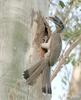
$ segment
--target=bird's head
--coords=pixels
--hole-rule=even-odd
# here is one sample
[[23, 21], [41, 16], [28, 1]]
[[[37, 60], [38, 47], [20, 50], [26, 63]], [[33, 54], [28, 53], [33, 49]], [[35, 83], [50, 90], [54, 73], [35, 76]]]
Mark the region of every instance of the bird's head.
[[52, 16], [54, 17], [49, 17], [49, 19], [53, 21], [55, 23], [57, 32], [62, 32], [64, 28], [64, 26], [63, 22], [60, 20], [61, 19], [56, 16]]

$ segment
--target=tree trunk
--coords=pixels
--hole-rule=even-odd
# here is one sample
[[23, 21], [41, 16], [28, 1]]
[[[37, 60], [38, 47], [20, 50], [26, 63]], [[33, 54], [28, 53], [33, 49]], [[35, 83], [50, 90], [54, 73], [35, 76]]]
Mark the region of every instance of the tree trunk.
[[50, 96], [44, 96], [41, 91], [41, 80], [40, 76], [37, 82], [33, 87], [27, 86], [27, 85], [24, 79], [23, 80], [23, 75], [22, 75], [25, 68], [24, 66], [26, 65], [26, 57], [27, 51], [28, 51], [31, 44], [31, 38], [32, 36], [31, 31], [32, 15], [33, 17], [32, 9], [37, 10], [35, 11], [40, 10], [45, 17], [48, 12], [48, 8], [49, 4], [48, 0], [0, 0], [0, 100], [50, 100]]

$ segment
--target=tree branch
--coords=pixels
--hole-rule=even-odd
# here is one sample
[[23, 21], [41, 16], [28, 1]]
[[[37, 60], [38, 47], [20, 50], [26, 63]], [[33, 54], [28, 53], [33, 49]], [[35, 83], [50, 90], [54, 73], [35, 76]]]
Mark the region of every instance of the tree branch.
[[51, 81], [55, 78], [57, 74], [61, 69], [63, 67], [62, 64], [64, 64], [66, 60], [66, 59], [69, 55], [72, 50], [78, 45], [81, 40], [81, 35], [79, 36], [78, 36], [76, 40], [74, 41], [76, 42], [73, 42], [64, 54], [63, 56], [57, 65], [51, 77]]

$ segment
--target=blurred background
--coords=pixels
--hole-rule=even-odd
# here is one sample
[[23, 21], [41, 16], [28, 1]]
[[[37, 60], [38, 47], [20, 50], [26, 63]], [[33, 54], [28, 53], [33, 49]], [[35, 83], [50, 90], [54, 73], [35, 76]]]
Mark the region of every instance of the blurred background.
[[[46, 16], [53, 16], [55, 15], [59, 17], [63, 22], [65, 26], [65, 28], [62, 34], [62, 49], [61, 56], [63, 56], [64, 52], [66, 52], [70, 45], [76, 41], [81, 34], [81, 0], [33, 0], [0, 0], [0, 100], [32, 100], [32, 98], [36, 100], [38, 100], [36, 96], [34, 95], [36, 95], [40, 98], [38, 99], [41, 100], [40, 97], [43, 100], [48, 100], [40, 95], [37, 95], [38, 91], [39, 90], [35, 90], [36, 88], [36, 86], [35, 86], [32, 91], [31, 88], [27, 87], [27, 85], [23, 78], [22, 74], [25, 68], [24, 66], [26, 65], [26, 54], [31, 44], [31, 39], [32, 35], [31, 33], [32, 15], [32, 8], [34, 8], [34, 10], [38, 10], [40, 9], [43, 15]], [[51, 84], [52, 84], [52, 96], [51, 100], [81, 100], [81, 43], [79, 42], [78, 44], [70, 53], [62, 66], [64, 67], [59, 71], [59, 72], [55, 78], [53, 80]], [[52, 68], [51, 70], [52, 74], [53, 72], [60, 60], [60, 57], [59, 60]], [[50, 25], [52, 30], [55, 30], [55, 25], [51, 23]], [[29, 92], [30, 90], [30, 94]]]

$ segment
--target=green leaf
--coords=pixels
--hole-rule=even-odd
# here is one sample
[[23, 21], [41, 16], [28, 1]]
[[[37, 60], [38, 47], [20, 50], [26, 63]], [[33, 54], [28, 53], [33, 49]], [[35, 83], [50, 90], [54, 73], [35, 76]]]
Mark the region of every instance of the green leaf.
[[68, 58], [65, 63], [68, 64], [70, 62], [73, 64], [75, 64], [75, 54], [71, 54]]
[[78, 2], [81, 2], [81, 0], [78, 0]]
[[72, 62], [73, 65], [77, 64], [76, 63], [75, 59], [73, 59]]
[[65, 5], [63, 1], [59, 1], [59, 5], [63, 8], [65, 7]]

